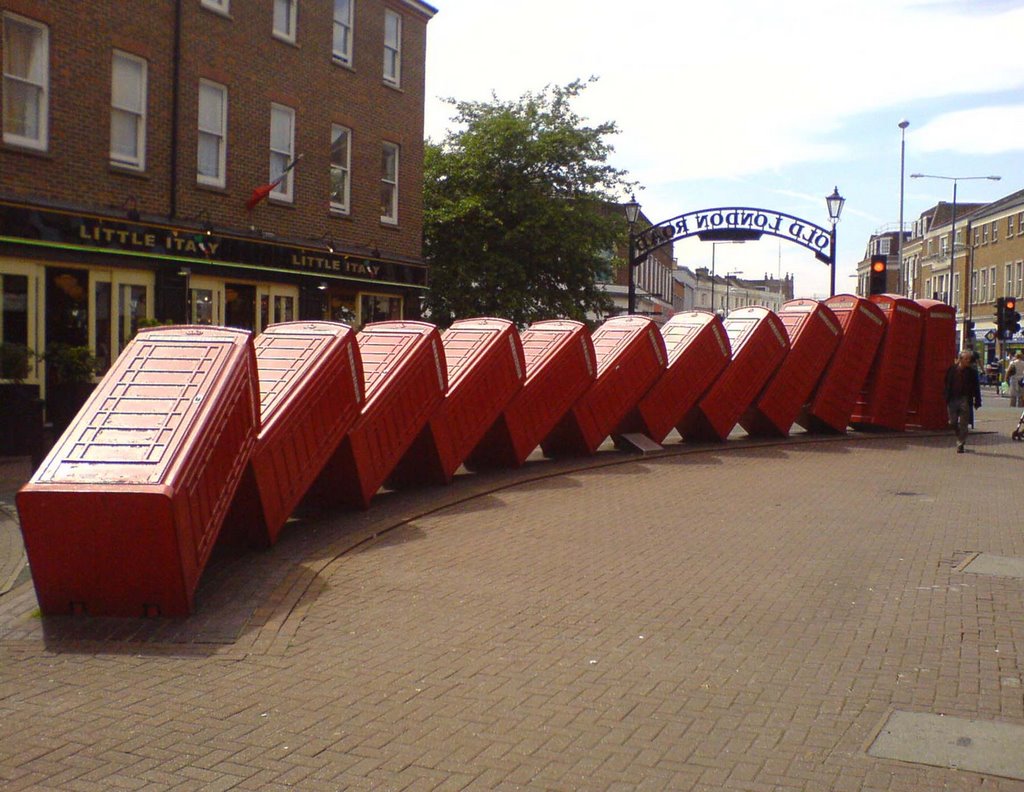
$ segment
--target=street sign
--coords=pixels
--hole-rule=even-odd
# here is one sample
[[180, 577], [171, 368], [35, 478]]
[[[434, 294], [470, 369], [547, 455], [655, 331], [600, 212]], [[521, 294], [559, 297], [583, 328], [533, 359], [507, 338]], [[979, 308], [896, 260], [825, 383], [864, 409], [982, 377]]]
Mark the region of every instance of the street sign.
[[985, 339], [990, 342], [995, 340], [995, 332], [991, 330], [990, 330], [985, 333]]

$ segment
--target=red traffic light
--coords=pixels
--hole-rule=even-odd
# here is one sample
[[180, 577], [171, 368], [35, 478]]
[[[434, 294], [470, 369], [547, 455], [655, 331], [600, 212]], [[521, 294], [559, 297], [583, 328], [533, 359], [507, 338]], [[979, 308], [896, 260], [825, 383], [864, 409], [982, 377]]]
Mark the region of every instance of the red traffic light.
[[882, 260], [873, 260], [871, 266], [872, 272], [879, 273], [884, 272], [886, 268], [886, 262]]
[[1005, 302], [1005, 306], [1006, 310], [1011, 311], [1015, 310], [1015, 298], [1006, 298]]

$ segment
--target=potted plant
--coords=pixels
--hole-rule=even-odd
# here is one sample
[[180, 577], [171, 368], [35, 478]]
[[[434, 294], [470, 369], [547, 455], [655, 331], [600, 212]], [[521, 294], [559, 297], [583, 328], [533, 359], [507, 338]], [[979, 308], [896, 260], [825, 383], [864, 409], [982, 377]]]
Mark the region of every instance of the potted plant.
[[39, 396], [38, 385], [24, 383], [28, 377], [37, 355], [25, 345], [4, 341], [0, 346], [0, 455], [21, 456], [32, 456], [34, 466], [41, 460], [43, 448], [43, 403]]
[[46, 364], [46, 380], [47, 384], [46, 405], [47, 417], [53, 425], [55, 436], [64, 431], [87, 400], [94, 387], [93, 377], [97, 373], [100, 363], [87, 346], [76, 346], [60, 343], [55, 343], [47, 346], [43, 359]]

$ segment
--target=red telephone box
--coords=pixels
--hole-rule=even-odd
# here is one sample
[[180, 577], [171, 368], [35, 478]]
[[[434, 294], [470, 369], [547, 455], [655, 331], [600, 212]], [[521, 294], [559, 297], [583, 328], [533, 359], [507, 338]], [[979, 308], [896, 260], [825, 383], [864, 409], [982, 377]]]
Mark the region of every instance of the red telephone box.
[[881, 310], [869, 300], [848, 294], [833, 296], [824, 302], [837, 318], [843, 331], [841, 340], [814, 392], [809, 403], [797, 417], [796, 422], [811, 433], [844, 433], [848, 424], [859, 393], [864, 383], [886, 328], [885, 316]]
[[784, 326], [777, 315], [764, 307], [750, 307], [732, 311], [724, 323], [733, 354], [732, 360], [679, 427], [685, 440], [709, 440], [724, 441], [782, 361], [789, 349], [789, 342]]
[[401, 320], [367, 324], [356, 336], [363, 364], [365, 401], [360, 415], [327, 464], [315, 484], [315, 497], [322, 502], [348, 505], [365, 509], [428, 421], [440, 407], [447, 389], [447, 375], [440, 333], [433, 324]]
[[550, 457], [593, 454], [615, 427], [665, 371], [666, 355], [664, 341], [653, 320], [646, 317], [628, 315], [611, 318], [596, 329], [592, 336], [597, 361], [597, 376], [588, 389], [567, 412], [552, 432], [541, 442], [544, 453]]
[[449, 387], [441, 406], [424, 427], [389, 479], [389, 483], [398, 486], [450, 483], [459, 467], [524, 383], [526, 370], [522, 343], [513, 323], [502, 319], [481, 318], [457, 321], [441, 335], [446, 358]]
[[956, 315], [955, 309], [943, 302], [932, 300], [917, 300], [924, 314], [923, 327], [919, 355], [908, 407], [907, 425], [914, 428], [936, 430], [947, 429], [949, 420], [943, 394], [947, 369], [953, 364], [956, 353], [955, 325]]
[[187, 616], [193, 609], [195, 590], [256, 440], [259, 424], [256, 365], [251, 336], [247, 331], [205, 326], [144, 328], [130, 341], [61, 438], [17, 497], [19, 518], [38, 599], [44, 615]]
[[299, 321], [270, 325], [254, 340], [260, 392], [261, 428], [252, 457], [228, 515], [222, 535], [229, 534], [231, 539], [243, 536], [258, 547], [275, 543], [283, 525], [360, 414], [363, 398], [363, 374], [356, 334], [348, 325], [321, 321]]
[[720, 318], [711, 312], [694, 311], [674, 315], [661, 328], [667, 355], [667, 367], [657, 381], [620, 423], [615, 434], [642, 433], [660, 444], [675, 425], [680, 423], [726, 367], [731, 359], [730, 342]]
[[840, 342], [842, 333], [837, 317], [827, 306], [815, 300], [800, 299], [786, 302], [778, 314], [786, 330], [790, 343], [790, 349], [782, 363], [762, 392], [740, 420], [740, 424], [751, 436], [787, 436], [799, 412], [804, 406]]
[[882, 294], [873, 296], [869, 299], [882, 310], [887, 319], [887, 329], [850, 421], [852, 426], [859, 429], [880, 428], [901, 431], [905, 429], [911, 388], [917, 364], [925, 312], [916, 302], [897, 295]]
[[471, 469], [520, 466], [591, 384], [596, 376], [594, 347], [587, 326], [579, 322], [564, 320], [547, 320], [534, 323], [521, 334], [526, 366], [526, 380], [523, 387], [512, 399], [478, 444], [465, 463]]

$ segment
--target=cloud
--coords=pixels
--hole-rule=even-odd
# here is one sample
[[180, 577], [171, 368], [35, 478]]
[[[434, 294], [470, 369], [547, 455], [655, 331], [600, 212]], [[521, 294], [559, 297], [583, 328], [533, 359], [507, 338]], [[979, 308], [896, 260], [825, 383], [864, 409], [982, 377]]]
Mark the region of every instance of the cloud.
[[914, 143], [922, 152], [934, 152], [949, 151], [958, 153], [991, 155], [1024, 150], [1024, 105], [1003, 105], [977, 108], [943, 114], [929, 121], [914, 133]]
[[487, 100], [492, 89], [504, 98], [594, 74], [601, 78], [579, 101], [579, 109], [594, 121], [616, 120], [622, 132], [614, 141], [619, 161], [637, 178], [649, 184], [667, 180], [735, 177], [782, 170], [794, 165], [851, 159], [852, 153], [842, 134], [853, 118], [933, 98], [1010, 90], [1024, 86], [1024, 60], [1019, 55], [1019, 31], [1024, 29], [1024, 7], [990, 2], [983, 13], [971, 14], [962, 3], [923, 3], [918, 0], [865, 0], [832, 4], [826, 17], [818, 0], [791, 0], [783, 4], [736, 0], [699, 4], [660, 0], [635, 0], [626, 14], [621, 3], [608, 0], [518, 0], [512, 13], [507, 4], [465, 0], [437, 0], [442, 10], [429, 25], [428, 134], [439, 138], [446, 110], [429, 106], [434, 95]]

